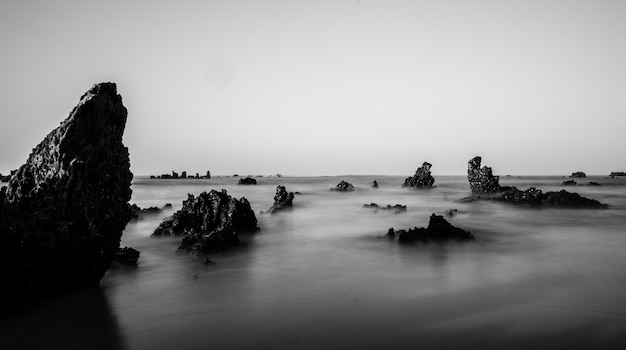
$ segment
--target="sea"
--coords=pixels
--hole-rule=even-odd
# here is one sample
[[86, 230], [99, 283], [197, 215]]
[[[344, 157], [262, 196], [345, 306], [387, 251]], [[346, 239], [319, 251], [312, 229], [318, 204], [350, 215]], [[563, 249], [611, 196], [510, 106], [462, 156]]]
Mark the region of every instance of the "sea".
[[[566, 189], [609, 205], [609, 209], [534, 209], [493, 202], [459, 203], [459, 199], [471, 195], [466, 176], [436, 176], [435, 188], [419, 190], [402, 188], [404, 176], [256, 177], [258, 185], [238, 185], [239, 177], [227, 176], [208, 179], [169, 180], [134, 177], [132, 202], [142, 207], [172, 205], [172, 209], [128, 223], [120, 245], [133, 247], [141, 252], [137, 267], [111, 268], [101, 282], [101, 288], [37, 302], [8, 319], [0, 320], [0, 349], [448, 349], [474, 348], [489, 349], [626, 349], [626, 179], [594, 176], [576, 180], [580, 185], [563, 187], [563, 176], [502, 176], [499, 183], [525, 189], [532, 186], [547, 191]], [[150, 237], [159, 223], [182, 207], [184, 198], [214, 189], [227, 191], [233, 198], [247, 197], [257, 215], [259, 232], [241, 236], [247, 247], [208, 256], [215, 264], [205, 265], [205, 257], [176, 251], [181, 237]], [[452, 208], [458, 211], [447, 221], [474, 234], [475, 241], [401, 245], [386, 238], [388, 228], [401, 229], [427, 226], [431, 214], [443, 214]], [[260, 213], [270, 208], [278, 184], [296, 193], [293, 210], [272, 215]], [[408, 206], [405, 212], [377, 211], [363, 206], [370, 203]], [[353, 193], [329, 191], [343, 179], [355, 185]], [[602, 186], [586, 185], [592, 180]], [[380, 188], [370, 187], [375, 179]]]

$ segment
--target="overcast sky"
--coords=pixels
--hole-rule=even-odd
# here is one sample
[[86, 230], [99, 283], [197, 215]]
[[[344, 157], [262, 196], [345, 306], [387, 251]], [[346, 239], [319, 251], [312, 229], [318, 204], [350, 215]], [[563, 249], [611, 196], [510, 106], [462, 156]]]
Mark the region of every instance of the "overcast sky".
[[604, 175], [616, 170], [626, 170], [626, 1], [369, 1], [128, 1], [59, 1], [1, 0], [0, 9], [0, 173], [20, 166], [37, 143], [66, 117], [82, 95], [94, 82], [115, 81], [129, 113], [124, 141], [130, 150], [132, 170], [137, 175], [186, 170], [190, 173], [210, 171], [215, 174], [412, 174], [424, 160], [433, 163], [433, 174], [465, 174], [467, 161], [477, 154], [499, 174], [568, 174], [577, 170]]

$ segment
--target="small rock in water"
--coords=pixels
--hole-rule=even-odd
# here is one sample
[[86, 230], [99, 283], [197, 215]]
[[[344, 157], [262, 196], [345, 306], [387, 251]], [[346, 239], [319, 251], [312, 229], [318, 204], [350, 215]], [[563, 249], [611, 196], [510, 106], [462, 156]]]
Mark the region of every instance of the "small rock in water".
[[577, 184], [576, 181], [572, 180], [566, 180], [561, 183], [562, 186], [575, 186]]
[[387, 237], [392, 238], [398, 235], [398, 242], [403, 244], [408, 243], [426, 243], [432, 241], [442, 242], [445, 241], [459, 241], [474, 240], [475, 238], [471, 233], [462, 229], [453, 226], [441, 216], [433, 213], [430, 217], [428, 227], [415, 228], [407, 230], [400, 230], [396, 231], [391, 227], [387, 233]]
[[347, 182], [342, 180], [336, 187], [330, 189], [331, 191], [335, 191], [344, 192], [354, 191], [354, 186], [351, 184]]
[[432, 187], [435, 181], [431, 174], [430, 169], [433, 165], [427, 162], [424, 162], [421, 167], [418, 168], [413, 176], [406, 178], [402, 186], [402, 187], [421, 188], [427, 188]]
[[256, 179], [249, 177], [245, 177], [247, 178], [240, 178], [238, 184], [241, 185], [257, 185], [257, 183]]
[[393, 206], [389, 205], [385, 206], [379, 206], [379, 205], [375, 203], [370, 203], [372, 204], [364, 204], [363, 207], [366, 208], [370, 208], [374, 209], [375, 212], [379, 212], [377, 211], [382, 210], [392, 211], [396, 214], [400, 212], [406, 211], [407, 209], [406, 205], [403, 205], [397, 204]]
[[179, 248], [181, 250], [203, 253], [226, 250], [244, 245], [239, 239], [238, 233], [253, 232], [258, 230], [256, 217], [247, 199], [243, 197], [239, 200], [228, 195], [226, 190], [218, 191], [212, 190], [208, 193], [204, 192], [197, 196], [189, 194], [187, 200], [183, 201], [183, 207], [161, 223], [154, 232], [152, 236], [183, 236], [183, 240]]
[[287, 209], [291, 209], [293, 206], [294, 192], [287, 192], [285, 186], [279, 185], [276, 190], [276, 194], [274, 197], [274, 203], [268, 211], [269, 213], [273, 214], [279, 211]]
[[573, 172], [570, 176], [570, 177], [579, 178], [585, 178], [586, 176], [586, 174], [584, 172], [580, 171], [576, 172]]

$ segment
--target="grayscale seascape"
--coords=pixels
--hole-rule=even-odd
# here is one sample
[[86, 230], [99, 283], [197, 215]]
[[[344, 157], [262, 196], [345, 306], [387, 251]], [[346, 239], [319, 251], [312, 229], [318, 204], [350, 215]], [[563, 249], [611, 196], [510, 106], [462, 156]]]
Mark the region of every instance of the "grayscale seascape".
[[[626, 178], [587, 177], [603, 186], [577, 186], [578, 193], [611, 205], [605, 210], [555, 209], [530, 209], [498, 203], [455, 203], [471, 193], [465, 176], [438, 176], [435, 188], [419, 190], [401, 188], [402, 176], [347, 176], [339, 177], [262, 177], [257, 186], [237, 185], [238, 178], [225, 177], [202, 180], [157, 180], [141, 177], [133, 179], [133, 202], [144, 208], [173, 202], [173, 209], [128, 224], [121, 243], [142, 251], [137, 268], [109, 269], [101, 283], [103, 292], [71, 296], [26, 312], [17, 319], [1, 324], [4, 335], [15, 348], [25, 345], [35, 348], [57, 345], [61, 348], [72, 348], [71, 338], [85, 336], [109, 348], [134, 349], [261, 348], [265, 349], [396, 348], [461, 348], [468, 343], [489, 349], [543, 347], [566, 348], [617, 348], [626, 343], [626, 276], [618, 266], [626, 266], [624, 223], [626, 207]], [[208, 266], [192, 254], [175, 253], [181, 238], [149, 237], [161, 220], [178, 209], [188, 193], [198, 193], [212, 189], [226, 189], [232, 196], [248, 198], [256, 212], [261, 232], [242, 237], [248, 247], [231, 253], [209, 255], [216, 264]], [[388, 229], [425, 226], [431, 213], [441, 214], [452, 208], [460, 212], [449, 219], [453, 225], [469, 230], [477, 239], [471, 242], [401, 246], [384, 237]], [[563, 177], [502, 177], [501, 184], [560, 191]], [[270, 215], [257, 215], [272, 205], [272, 197], [278, 183], [297, 193], [292, 211]], [[408, 211], [395, 214], [362, 207], [364, 203], [405, 204]], [[355, 185], [355, 192], [340, 193], [327, 190], [343, 179]], [[379, 189], [369, 187], [374, 178], [379, 182]]]

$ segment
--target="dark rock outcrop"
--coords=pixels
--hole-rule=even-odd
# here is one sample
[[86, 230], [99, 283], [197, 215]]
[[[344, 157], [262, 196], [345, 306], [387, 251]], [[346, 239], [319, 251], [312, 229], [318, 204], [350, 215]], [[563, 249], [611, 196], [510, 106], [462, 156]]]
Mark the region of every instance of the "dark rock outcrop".
[[287, 192], [285, 186], [279, 185], [276, 190], [276, 194], [274, 197], [274, 203], [268, 212], [273, 214], [279, 211], [287, 209], [291, 209], [293, 206], [294, 192]]
[[578, 171], [580, 172], [573, 172], [570, 177], [577, 178], [586, 178], [586, 174], [584, 172]]
[[374, 188], [378, 188], [379, 186], [377, 180], [375, 180], [372, 182], [372, 186], [370, 187]]
[[61, 125], [47, 135], [43, 141], [34, 148], [25, 164], [21, 166], [0, 194], [0, 297], [22, 298], [37, 294], [46, 294], [97, 286], [110, 265], [119, 248], [121, 234], [131, 215], [130, 205], [132, 174], [129, 169], [129, 153], [121, 142], [128, 114], [114, 83], [103, 83], [95, 85], [81, 97], [80, 101]]
[[256, 185], [257, 183], [256, 179], [249, 177], [245, 177], [247, 178], [240, 178], [238, 184], [241, 185]]
[[621, 171], [617, 171], [615, 172], [611, 172], [610, 175], [611, 178], [618, 177], [626, 176], [626, 172]]
[[397, 204], [393, 206], [389, 205], [385, 206], [379, 206], [379, 205], [375, 203], [372, 203], [368, 204], [364, 204], [363, 208], [367, 208], [374, 209], [375, 212], [378, 212], [379, 210], [388, 211], [392, 211], [395, 213], [405, 212], [407, 209], [406, 205], [403, 205]]
[[481, 163], [481, 156], [476, 156], [468, 162], [468, 180], [470, 184], [471, 190], [474, 193], [496, 193], [501, 191], [501, 187], [499, 184], [499, 177], [493, 175], [491, 168], [486, 166], [480, 167]]
[[410, 187], [417, 188], [432, 187], [435, 181], [431, 174], [430, 168], [433, 166], [429, 162], [424, 162], [421, 167], [418, 168], [413, 176], [406, 178], [402, 186], [403, 187]]
[[564, 190], [556, 192], [544, 192], [533, 187], [523, 191], [513, 186], [500, 186], [498, 182], [498, 176], [493, 176], [491, 168], [487, 167], [480, 168], [481, 157], [476, 157], [468, 162], [468, 179], [474, 195], [458, 200], [462, 203], [468, 203], [480, 200], [487, 200], [537, 208], [544, 207], [567, 208], [606, 208], [608, 206], [595, 200], [583, 197], [575, 193], [571, 193]]
[[562, 186], [574, 186], [578, 183], [574, 180], [566, 180], [561, 183]]
[[140, 252], [130, 247], [123, 247], [118, 250], [114, 257], [113, 261], [113, 265], [122, 266], [136, 266], [138, 260], [140, 256]]
[[351, 184], [343, 180], [339, 183], [338, 183], [336, 187], [329, 189], [332, 191], [336, 191], [345, 192], [354, 191], [354, 186]]
[[131, 205], [132, 214], [131, 219], [133, 220], [137, 220], [143, 216], [148, 215], [153, 215], [161, 213], [162, 211], [167, 209], [171, 209], [172, 207], [171, 203], [167, 203], [161, 208], [156, 207], [140, 208], [138, 205], [134, 204]]
[[183, 207], [161, 223], [154, 232], [152, 236], [184, 236], [180, 248], [178, 249], [200, 253], [206, 253], [226, 250], [243, 244], [239, 239], [238, 233], [253, 232], [257, 230], [257, 220], [248, 200], [242, 197], [238, 200], [228, 195], [226, 190], [218, 191], [212, 190], [208, 193], [204, 192], [197, 196], [189, 194], [187, 200], [183, 201]]
[[462, 229], [452, 226], [444, 217], [433, 213], [430, 217], [429, 223], [427, 228], [416, 228], [405, 230], [400, 230], [396, 231], [391, 227], [387, 233], [387, 237], [391, 239], [398, 235], [398, 242], [403, 244], [414, 243], [427, 243], [433, 241], [439, 242], [450, 241], [461, 241], [474, 240], [475, 238], [471, 233]]
[[597, 182], [591, 181], [589, 183], [588, 181], [588, 186], [601, 186], [601, 184]]

